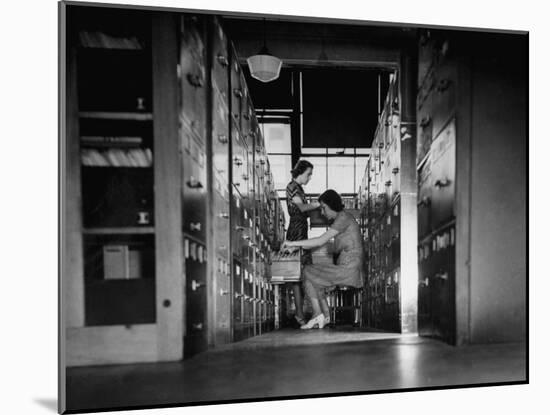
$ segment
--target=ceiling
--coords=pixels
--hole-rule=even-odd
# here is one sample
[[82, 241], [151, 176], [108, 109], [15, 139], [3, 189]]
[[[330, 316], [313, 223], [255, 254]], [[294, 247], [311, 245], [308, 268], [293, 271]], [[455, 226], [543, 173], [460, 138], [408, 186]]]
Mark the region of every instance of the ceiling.
[[[265, 41], [270, 53], [282, 59], [286, 66], [332, 66], [351, 67], [394, 68], [398, 66], [400, 54], [403, 49], [413, 47], [416, 43], [417, 29], [406, 27], [375, 24], [343, 24], [331, 22], [302, 22], [270, 17], [266, 20], [255, 17], [242, 17], [224, 16], [224, 25], [235, 46], [237, 53], [243, 62], [247, 57], [256, 53], [263, 45], [265, 32]], [[318, 60], [322, 52], [325, 59]]]

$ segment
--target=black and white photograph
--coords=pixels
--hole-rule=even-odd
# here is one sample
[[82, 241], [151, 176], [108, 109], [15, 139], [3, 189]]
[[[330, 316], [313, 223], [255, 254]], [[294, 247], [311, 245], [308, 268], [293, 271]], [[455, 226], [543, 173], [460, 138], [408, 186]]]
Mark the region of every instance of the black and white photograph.
[[[445, 19], [445, 6], [424, 18], [397, 12], [352, 12], [333, 4], [332, 9], [274, 4], [168, 1], [95, 2], [55, 0], [29, 14], [28, 28], [43, 15], [58, 31], [44, 30], [44, 44], [55, 38], [57, 50], [43, 52], [39, 33], [18, 49], [22, 60], [7, 59], [29, 82], [10, 82], [26, 94], [3, 102], [26, 111], [26, 120], [5, 120], [29, 132], [13, 139], [26, 150], [4, 155], [28, 154], [48, 163], [48, 171], [22, 157], [3, 176], [22, 180], [16, 188], [19, 216], [5, 215], [6, 227], [18, 230], [10, 239], [6, 280], [18, 280], [18, 290], [7, 288], [6, 312], [17, 326], [5, 327], [8, 346], [22, 354], [4, 353], [17, 368], [12, 377], [27, 388], [34, 409], [60, 414], [101, 412], [148, 413], [350, 412], [397, 413], [532, 412], [534, 387], [547, 372], [533, 354], [533, 333], [546, 332], [544, 319], [533, 325], [532, 295], [545, 293], [541, 269], [533, 279], [531, 235], [543, 233], [543, 222], [534, 219], [531, 197], [545, 192], [544, 185], [532, 186], [533, 153], [547, 154], [533, 138], [533, 32], [526, 19]], [[37, 83], [46, 83], [58, 102], [25, 98]], [[46, 378], [47, 388], [37, 388], [37, 377]]]
[[480, 30], [280, 16], [60, 2], [61, 129], [60, 146], [61, 220], [60, 411], [83, 411], [324, 396], [449, 387], [527, 383], [527, 209], [528, 32]]

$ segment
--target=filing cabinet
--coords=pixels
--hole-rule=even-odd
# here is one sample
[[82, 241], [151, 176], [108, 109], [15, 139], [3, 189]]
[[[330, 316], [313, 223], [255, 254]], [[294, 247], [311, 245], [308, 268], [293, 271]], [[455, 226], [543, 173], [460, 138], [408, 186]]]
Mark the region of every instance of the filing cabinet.
[[206, 66], [206, 22], [205, 18], [199, 16], [186, 14], [181, 16], [181, 35], [180, 50], [179, 71], [181, 90], [180, 96], [182, 111], [181, 115], [183, 124], [197, 136], [203, 148], [205, 147], [206, 133], [206, 106], [208, 89], [206, 75], [207, 71]]
[[237, 57], [236, 52], [233, 51], [231, 55], [230, 64], [230, 78], [231, 100], [231, 113], [236, 127], [240, 132], [241, 126], [241, 106], [243, 102], [244, 95], [243, 91], [243, 87], [241, 83], [241, 74], [242, 70], [238, 61]]
[[206, 237], [206, 202], [207, 196], [206, 177], [207, 173], [206, 166], [206, 155], [204, 150], [198, 141], [196, 135], [186, 128], [184, 126], [181, 131], [181, 136], [183, 143], [183, 155], [182, 159], [183, 163], [182, 191], [183, 207], [182, 213], [183, 231], [188, 233], [204, 242]]
[[454, 119], [450, 121], [432, 143], [430, 152], [431, 166], [431, 200], [430, 208], [431, 214], [432, 229], [436, 229], [455, 217], [455, 187], [456, 173], [455, 169], [456, 163], [455, 139], [456, 135]]
[[244, 322], [243, 309], [244, 301], [243, 270], [240, 263], [236, 258], [233, 261], [233, 340], [238, 341], [244, 339]]
[[419, 92], [417, 98], [417, 139], [416, 162], [418, 166], [429, 152], [432, 140], [434, 128], [433, 121], [434, 114], [433, 113], [434, 90], [433, 86], [434, 82], [434, 77], [433, 72], [430, 72], [430, 76]]
[[454, 114], [456, 103], [457, 73], [457, 68], [453, 61], [449, 61], [438, 66], [435, 76], [435, 83], [433, 87], [432, 94], [433, 131], [433, 136], [436, 137]]
[[217, 174], [222, 175], [227, 183], [229, 179], [229, 115], [227, 103], [217, 91], [213, 91], [212, 110], [212, 158], [213, 168]]
[[186, 311], [185, 309], [187, 331], [184, 338], [184, 350], [185, 356], [190, 356], [207, 349], [207, 294], [206, 290], [207, 284], [206, 278], [207, 254], [205, 245], [195, 239], [184, 237], [184, 252], [186, 276]]
[[212, 55], [212, 66], [211, 70], [212, 76], [212, 86], [215, 94], [219, 94], [223, 101], [228, 102], [229, 96], [228, 92], [229, 80], [229, 66], [228, 43], [227, 37], [218, 19], [214, 17], [212, 21], [211, 37], [212, 41], [211, 51]]
[[434, 46], [435, 42], [432, 30], [421, 30], [419, 34], [418, 49], [419, 56], [418, 63], [418, 83], [420, 86], [425, 79], [427, 74], [432, 67], [434, 61], [435, 55]]
[[418, 234], [419, 238], [422, 238], [429, 234], [432, 230], [431, 208], [433, 187], [432, 186], [433, 181], [432, 170], [432, 162], [430, 157], [427, 157], [422, 164], [418, 167], [418, 171], [417, 175], [418, 179], [417, 213], [418, 217]]
[[371, 154], [362, 179], [359, 200], [360, 221], [364, 244], [366, 278], [362, 296], [362, 321], [369, 327], [400, 332], [402, 324], [400, 305], [400, 295], [401, 279], [400, 274], [402, 245], [401, 230], [401, 193], [403, 156], [402, 151], [400, 104], [396, 77], [393, 77], [383, 107], [371, 149]]
[[240, 195], [242, 195], [244, 191], [244, 185], [242, 177], [245, 173], [247, 166], [247, 159], [245, 158], [244, 145], [241, 135], [237, 128], [235, 126], [233, 121], [232, 123], [233, 125], [231, 129], [232, 151], [232, 183], [233, 185]]
[[455, 226], [452, 225], [437, 232], [422, 240], [418, 247], [419, 263], [418, 314], [419, 334], [425, 336], [441, 338], [449, 343], [455, 343], [455, 247], [456, 241]]

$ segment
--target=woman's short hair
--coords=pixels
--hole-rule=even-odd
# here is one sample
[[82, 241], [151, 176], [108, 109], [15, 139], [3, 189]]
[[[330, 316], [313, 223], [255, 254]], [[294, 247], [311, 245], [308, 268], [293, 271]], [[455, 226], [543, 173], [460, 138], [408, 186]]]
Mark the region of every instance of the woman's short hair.
[[331, 209], [336, 212], [339, 212], [343, 210], [344, 206], [342, 202], [341, 196], [335, 191], [330, 188], [323, 193], [319, 196], [318, 201], [324, 203]]
[[299, 160], [291, 171], [292, 177], [295, 178], [301, 175], [302, 174], [309, 168], [313, 169], [313, 166], [309, 161], [305, 160]]

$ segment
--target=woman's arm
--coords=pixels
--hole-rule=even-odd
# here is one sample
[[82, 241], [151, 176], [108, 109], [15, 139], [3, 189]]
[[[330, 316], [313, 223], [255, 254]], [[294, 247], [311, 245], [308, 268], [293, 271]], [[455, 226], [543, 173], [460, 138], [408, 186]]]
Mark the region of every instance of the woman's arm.
[[318, 237], [305, 240], [293, 241], [285, 241], [282, 247], [283, 251], [286, 247], [294, 248], [292, 247], [301, 247], [307, 249], [309, 249], [321, 246], [325, 244], [329, 241], [334, 237], [340, 233], [337, 230], [330, 228], [325, 233]]
[[320, 204], [317, 202], [307, 203], [303, 203], [301, 198], [298, 196], [294, 196], [292, 199], [293, 204], [302, 212], [306, 212], [314, 210], [318, 208], [319, 208]]

